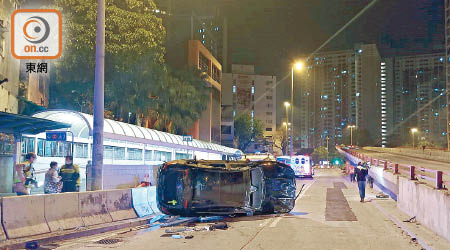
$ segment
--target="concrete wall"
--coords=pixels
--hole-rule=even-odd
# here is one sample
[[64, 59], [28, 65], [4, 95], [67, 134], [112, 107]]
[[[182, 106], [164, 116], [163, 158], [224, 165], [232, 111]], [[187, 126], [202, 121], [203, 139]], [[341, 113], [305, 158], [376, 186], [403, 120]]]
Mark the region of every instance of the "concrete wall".
[[12, 192], [13, 178], [13, 156], [11, 155], [0, 155], [0, 193], [10, 193]]
[[[138, 217], [134, 204], [140, 203], [144, 203], [150, 212], [142, 217], [159, 213], [156, 200], [156, 186], [151, 187], [128, 189], [87, 192], [40, 195], [21, 196], [0, 198], [0, 241], [7, 239], [15, 239], [52, 232], [58, 232], [82, 226], [88, 226], [129, 219], [134, 219]], [[135, 190], [141, 191], [141, 196], [133, 194]]]
[[445, 190], [436, 190], [423, 184], [421, 184], [416, 181], [412, 181], [403, 177], [399, 177], [399, 197], [397, 205], [399, 209], [408, 214], [408, 216], [412, 217], [416, 216], [416, 220], [427, 227], [434, 232], [450, 241], [450, 198]]
[[439, 150], [434, 150], [426, 149], [423, 151], [422, 149], [400, 148], [391, 148], [371, 147], [364, 147], [363, 149], [371, 151], [382, 152], [396, 154], [400, 154], [408, 156], [422, 158], [426, 159], [443, 161], [450, 162], [450, 152], [447, 152]]
[[103, 174], [103, 189], [119, 189], [130, 188], [138, 186], [143, 179], [145, 175], [149, 175], [149, 178], [152, 185], [155, 185], [156, 181], [156, 177], [153, 172], [157, 172], [158, 166], [131, 165], [104, 165]]

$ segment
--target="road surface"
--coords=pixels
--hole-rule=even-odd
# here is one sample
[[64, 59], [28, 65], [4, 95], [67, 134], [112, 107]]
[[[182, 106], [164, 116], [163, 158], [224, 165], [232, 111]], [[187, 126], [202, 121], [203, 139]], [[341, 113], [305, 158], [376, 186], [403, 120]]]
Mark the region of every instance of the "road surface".
[[[355, 183], [347, 182], [348, 178], [343, 177], [340, 170], [332, 169], [323, 169], [316, 172], [315, 179], [301, 180], [296, 181], [298, 189], [305, 183], [304, 191], [299, 196], [294, 209], [290, 214], [247, 217], [230, 218], [226, 220], [230, 228], [226, 230], [191, 232], [182, 232], [182, 236], [193, 235], [193, 239], [174, 239], [170, 237], [162, 237], [165, 233], [164, 229], [156, 228], [135, 229], [117, 231], [68, 241], [58, 242], [52, 246], [57, 249], [131, 249], [135, 250], [146, 249], [163, 249], [167, 250], [194, 249], [234, 250], [249, 249], [336, 249], [378, 249], [382, 250], [391, 249], [399, 250], [406, 249], [423, 249], [418, 240], [434, 249], [450, 249], [449, 242], [441, 238], [418, 224], [401, 222], [409, 218], [397, 210], [395, 201], [374, 199], [376, 191], [368, 191], [369, 202], [361, 203]], [[395, 224], [391, 218], [395, 218], [406, 228], [417, 235], [418, 239], [414, 240]], [[100, 244], [96, 242], [103, 239], [115, 240], [120, 242], [112, 244]], [[196, 224], [199, 226], [207, 224]]]
[[418, 157], [405, 156], [405, 155], [389, 153], [364, 150], [358, 150], [358, 152], [362, 153], [371, 157], [378, 159], [388, 160], [388, 161], [405, 165], [413, 165], [417, 167], [421, 167], [430, 169], [439, 170], [446, 172], [450, 172], [450, 165], [448, 162], [436, 161], [425, 159]]

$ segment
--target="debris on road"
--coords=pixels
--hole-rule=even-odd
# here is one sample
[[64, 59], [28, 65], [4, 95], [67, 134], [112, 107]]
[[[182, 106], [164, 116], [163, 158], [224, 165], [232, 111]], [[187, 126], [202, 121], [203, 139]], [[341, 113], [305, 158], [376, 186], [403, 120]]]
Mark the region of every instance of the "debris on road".
[[210, 224], [210, 228], [214, 229], [212, 230], [219, 229], [224, 230], [228, 229], [228, 227], [227, 223], [223, 222], [218, 222], [220, 223], [215, 223], [211, 225]]
[[207, 216], [205, 217], [199, 217], [199, 221], [202, 222], [207, 222], [220, 221], [226, 218], [223, 216]]
[[181, 239], [184, 237], [181, 235], [175, 234], [177, 235], [174, 235], [170, 236], [174, 239]]
[[382, 193], [380, 193], [376, 195], [376, 198], [389, 198], [389, 195]]
[[188, 235], [184, 237], [186, 238], [184, 239], [191, 239], [195, 237], [192, 235]]

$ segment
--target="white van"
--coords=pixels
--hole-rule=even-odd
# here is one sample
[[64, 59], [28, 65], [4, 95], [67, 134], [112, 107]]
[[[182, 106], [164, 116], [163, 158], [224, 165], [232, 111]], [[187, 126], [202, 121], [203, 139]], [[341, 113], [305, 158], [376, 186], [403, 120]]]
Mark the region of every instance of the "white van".
[[277, 157], [277, 161], [283, 163], [290, 166], [294, 171], [295, 175], [301, 177], [312, 177], [314, 173], [311, 163], [311, 159], [309, 156], [303, 155], [299, 155], [297, 156], [283, 156]]

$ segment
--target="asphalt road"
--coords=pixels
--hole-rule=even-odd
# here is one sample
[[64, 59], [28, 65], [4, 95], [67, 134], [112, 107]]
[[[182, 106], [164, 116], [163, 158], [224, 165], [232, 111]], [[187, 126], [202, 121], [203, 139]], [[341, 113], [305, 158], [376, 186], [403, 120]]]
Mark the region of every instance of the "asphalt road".
[[[416, 234], [418, 239], [414, 240], [403, 231], [386, 215], [388, 214], [400, 222], [408, 218], [397, 210], [395, 201], [389, 200], [375, 200], [375, 191], [368, 190], [368, 202], [361, 203], [355, 183], [350, 183], [344, 178], [339, 170], [333, 169], [317, 170], [314, 179], [296, 181], [299, 189], [305, 183], [305, 188], [298, 198], [294, 210], [289, 214], [231, 218], [226, 219], [229, 226], [228, 230], [203, 231], [195, 232], [181, 232], [183, 236], [192, 235], [193, 239], [175, 239], [168, 237], [161, 237], [165, 234], [164, 229], [137, 228], [107, 233], [79, 239], [61, 242], [57, 242], [57, 249], [109, 249], [109, 248], [138, 250], [143, 249], [199, 249], [230, 250], [253, 249], [346, 249], [378, 249], [382, 250], [391, 249], [399, 250], [406, 249], [423, 249], [416, 241], [423, 242], [434, 249], [450, 249], [450, 243], [419, 225], [414, 223], [407, 223], [403, 226]], [[106, 245], [95, 243], [103, 239], [116, 239], [120, 242], [114, 244]], [[207, 224], [196, 224], [199, 226]]]
[[358, 150], [358, 152], [362, 153], [375, 158], [376, 159], [381, 159], [400, 164], [407, 165], [413, 165], [417, 167], [421, 167], [430, 169], [439, 170], [446, 172], [450, 172], [450, 164], [447, 162], [438, 161], [434, 161], [417, 157], [413, 157], [397, 154], [388, 153], [371, 151], [365, 150]]

